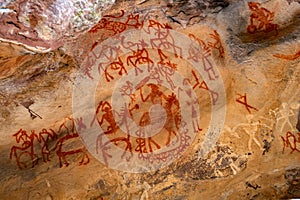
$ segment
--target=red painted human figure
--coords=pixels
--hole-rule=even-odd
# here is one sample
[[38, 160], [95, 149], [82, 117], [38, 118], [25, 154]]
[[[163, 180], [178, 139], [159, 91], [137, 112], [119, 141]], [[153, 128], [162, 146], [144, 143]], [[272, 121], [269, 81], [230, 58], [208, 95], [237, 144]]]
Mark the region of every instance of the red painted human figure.
[[140, 95], [143, 102], [146, 102], [149, 98], [150, 100], [153, 104], [158, 104], [163, 105], [163, 99], [167, 100], [167, 96], [162, 92], [160, 90], [158, 86], [154, 84], [150, 83], [151, 84], [146, 85], [151, 88], [151, 90], [149, 94], [145, 97], [144, 96], [142, 90], [142, 88], [140, 88]]
[[[193, 98], [192, 92], [193, 92], [191, 88], [185, 90], [185, 94], [187, 95], [189, 99], [187, 101], [188, 106], [190, 106], [192, 115], [192, 123], [195, 134], [196, 133], [203, 130], [199, 127], [199, 123], [198, 119], [199, 117], [196, 110], [196, 106], [200, 105], [199, 104], [197, 98]], [[183, 81], [183, 85], [186, 86], [191, 83], [190, 82], [188, 79], [184, 79]], [[180, 95], [183, 91], [183, 90], [180, 86], [178, 89], [178, 95], [180, 99]]]
[[105, 70], [104, 74], [105, 74], [106, 81], [109, 82], [112, 80], [114, 80], [114, 77], [113, 76], [109, 74], [108, 70], [110, 69], [114, 71], [118, 71], [118, 73], [121, 77], [124, 73], [127, 74], [127, 71], [125, 67], [123, 62], [119, 56], [118, 59], [118, 60], [111, 63], [110, 64]]
[[172, 76], [173, 76], [177, 68], [177, 64], [172, 62], [171, 61], [169, 57], [165, 55], [161, 49], [158, 49], [158, 53], [160, 58], [160, 61], [157, 62], [158, 67], [158, 71], [162, 77], [165, 77], [170, 86], [173, 91], [176, 87], [171, 77]]
[[[96, 110], [96, 118], [100, 127], [102, 127], [104, 122], [106, 121], [108, 125], [107, 126], [106, 131], [105, 129], [104, 134], [110, 134], [115, 133], [118, 129], [118, 127], [116, 121], [115, 121], [112, 107], [108, 101], [100, 101]], [[101, 114], [101, 116], [100, 120], [98, 120], [98, 114]]]
[[75, 119], [78, 129], [78, 131], [81, 131], [82, 129], [86, 129], [87, 127], [85, 123], [83, 122], [83, 118], [81, 117], [76, 119]]
[[193, 71], [191, 71], [195, 81], [197, 82], [193, 85], [193, 89], [197, 88], [197, 85], [200, 89], [204, 89], [208, 91], [209, 91], [212, 99], [212, 104], [215, 105], [218, 100], [219, 96], [220, 95], [216, 92], [208, 88], [208, 87], [205, 81], [202, 81], [200, 84], [199, 78], [197, 76], [196, 72], [192, 70]]
[[142, 48], [144, 49], [138, 49], [137, 51], [133, 51], [131, 55], [127, 57], [127, 65], [130, 66], [130, 64], [134, 67], [135, 71], [135, 75], [137, 76], [139, 72], [143, 72], [144, 71], [139, 68], [139, 65], [144, 64], [148, 64], [147, 69], [149, 73], [155, 63], [150, 59], [149, 54], [147, 50], [148, 49]]
[[193, 34], [189, 34], [189, 37], [193, 40], [197, 42], [199, 44], [196, 46], [191, 46], [188, 51], [189, 52], [189, 56], [188, 59], [190, 59], [196, 62], [197, 62], [201, 61], [203, 65], [204, 71], [206, 71], [210, 80], [214, 80], [218, 78], [219, 76], [215, 70], [215, 65], [214, 67], [209, 59], [209, 58], [211, 55], [211, 51], [209, 47], [205, 42], [194, 35]]
[[176, 137], [176, 142], [177, 142], [179, 137], [177, 133], [180, 127], [181, 119], [180, 107], [179, 102], [174, 93], [171, 93], [173, 94], [167, 96], [166, 100], [166, 104], [163, 106], [165, 109], [167, 114], [167, 118], [164, 127], [167, 131], [169, 135], [168, 136], [167, 140], [166, 145], [169, 145], [171, 141], [171, 137], [173, 133]]
[[124, 96], [130, 97], [131, 101], [133, 102], [135, 101], [135, 97], [133, 83], [129, 81], [125, 81], [127, 82], [122, 86], [121, 85], [120, 91], [123, 97]]
[[160, 145], [153, 140], [152, 137], [146, 137], [144, 131], [144, 127], [151, 124], [151, 119], [150, 114], [148, 111], [144, 113], [140, 119], [139, 122], [140, 129], [135, 133], [138, 137], [136, 140], [137, 145], [135, 149], [136, 152], [139, 152], [139, 158], [143, 158], [142, 154], [150, 152], [153, 152], [153, 148], [154, 149], [152, 145], [154, 145], [156, 149], [160, 149], [161, 148]]
[[[110, 149], [109, 145], [112, 144], [117, 145], [122, 142], [126, 144], [126, 146], [123, 153], [121, 157], [127, 159], [125, 160], [129, 160], [132, 156], [132, 146], [130, 140], [130, 136], [127, 132], [125, 137], [122, 136], [118, 137], [112, 135], [106, 142], [103, 142], [103, 137], [106, 135], [116, 134], [119, 129], [119, 125], [120, 127], [124, 123], [128, 133], [129, 130], [127, 120], [130, 116], [130, 112], [133, 110], [127, 108], [127, 107], [126, 103], [124, 108], [121, 113], [118, 113], [112, 109], [112, 107], [109, 102], [105, 101], [100, 101], [96, 110], [96, 118], [100, 127], [103, 127], [105, 122], [108, 124], [106, 130], [98, 135], [96, 143], [96, 152], [98, 153], [101, 151], [103, 158], [105, 163], [108, 164], [108, 159], [112, 157], [113, 156], [106, 152], [108, 151], [106, 150]], [[118, 124], [116, 121], [114, 117], [114, 113], [118, 116], [122, 118]], [[131, 109], [138, 109], [138, 106], [135, 106]], [[101, 117], [99, 121], [98, 116], [100, 113]], [[129, 156], [128, 157], [127, 152], [129, 152]]]
[[42, 157], [44, 162], [50, 161], [49, 157], [50, 153], [50, 148], [49, 150], [48, 144], [50, 140], [56, 139], [58, 138], [56, 133], [55, 133], [51, 128], [49, 132], [47, 129], [42, 129], [42, 130], [40, 133], [39, 131], [38, 140], [40, 144], [42, 141]]
[[78, 148], [69, 150], [71, 149], [66, 150], [63, 148], [66, 143], [68, 143], [69, 140], [80, 137], [79, 136], [78, 133], [74, 133], [70, 134], [67, 134], [59, 139], [56, 144], [53, 150], [56, 150], [56, 153], [59, 159], [60, 167], [63, 167], [63, 165], [69, 166], [70, 163], [68, 162], [67, 157], [68, 156], [76, 154], [82, 154], [82, 157], [80, 163], [79, 161], [79, 165], [84, 165], [88, 164], [90, 160], [85, 148], [85, 147]]
[[[154, 141], [151, 137], [147, 137], [149, 138], [136, 138], [136, 142], [137, 144], [135, 150], [135, 151], [139, 153], [138, 157], [141, 159], [145, 158], [144, 154], [150, 153], [154, 151], [154, 147], [155, 146], [156, 149], [160, 149], [161, 148], [159, 144]], [[151, 145], [155, 145], [153, 146]]]
[[91, 52], [94, 57], [100, 61], [101, 61], [98, 65], [98, 71], [100, 75], [103, 71], [107, 77], [107, 65], [109, 65], [116, 61], [117, 60], [122, 52], [120, 48], [121, 47], [117, 47], [108, 45], [102, 45], [100, 50], [97, 52], [96, 50]]

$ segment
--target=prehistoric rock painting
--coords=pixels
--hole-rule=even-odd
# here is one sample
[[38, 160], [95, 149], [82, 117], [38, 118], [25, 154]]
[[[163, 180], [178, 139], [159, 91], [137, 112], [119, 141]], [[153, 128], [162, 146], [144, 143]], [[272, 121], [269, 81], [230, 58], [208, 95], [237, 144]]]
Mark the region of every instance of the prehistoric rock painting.
[[194, 80], [195, 82], [194, 86], [193, 84], [193, 89], [197, 88], [197, 85], [199, 89], [203, 89], [209, 91], [210, 94], [212, 99], [212, 103], [215, 105], [218, 100], [219, 94], [217, 92], [213, 91], [210, 89], [208, 87], [204, 80], [200, 83], [199, 78], [194, 70], [191, 71], [193, 77], [193, 81], [188, 80], [192, 83]]
[[259, 32], [263, 32], [268, 33], [274, 31], [275, 31], [276, 36], [278, 33], [278, 25], [273, 23], [272, 23], [274, 19], [274, 12], [272, 12], [261, 6], [261, 4], [257, 2], [248, 2], [248, 4], [249, 8], [252, 13], [250, 16], [250, 23], [247, 28], [248, 33], [253, 34]]
[[286, 125], [290, 126], [289, 127], [287, 130], [291, 129], [292, 131], [295, 127], [292, 124], [290, 120], [290, 117], [294, 116], [295, 114], [293, 110], [288, 103], [284, 102], [283, 102], [281, 106], [283, 108], [278, 108], [274, 110], [276, 118], [278, 124], [281, 124], [280, 131], [281, 132], [282, 132], [286, 129]]
[[[214, 172], [216, 176], [220, 177], [224, 177], [228, 176], [228, 173], [234, 175], [236, 175], [239, 171], [245, 167], [245, 163], [247, 162], [247, 156], [238, 155], [234, 153], [234, 152], [229, 146], [221, 145], [217, 145], [210, 155], [209, 158], [212, 166], [214, 166], [215, 164]], [[232, 171], [228, 172], [228, 167]]]
[[[96, 147], [98, 152], [101, 150], [105, 160], [112, 156], [105, 152], [105, 147], [111, 143], [118, 145], [121, 141], [126, 143], [123, 155], [123, 158], [127, 154], [131, 155], [133, 152], [138, 153], [141, 158], [144, 153], [152, 152], [155, 150], [159, 149], [164, 145], [169, 145], [173, 137], [177, 137], [177, 133], [181, 122], [180, 108], [178, 100], [173, 92], [169, 94], [161, 91], [161, 87], [154, 84], [148, 84], [139, 88], [138, 93], [131, 95], [132, 102], [138, 102], [140, 103], [128, 106], [124, 105], [123, 112], [119, 113], [113, 109], [110, 103], [106, 101], [100, 101], [96, 110], [96, 114], [98, 123], [105, 131], [98, 136]], [[165, 124], [163, 128], [168, 134], [167, 138], [163, 142], [160, 138], [160, 142], [156, 139], [159, 137], [145, 137], [145, 127], [150, 124], [154, 124], [159, 122], [151, 120], [160, 120], [161, 116], [151, 112], [142, 112], [141, 116], [139, 108], [144, 108], [151, 104], [159, 104], [166, 112], [165, 120], [166, 120]], [[133, 118], [141, 128], [135, 132], [136, 137], [131, 137], [128, 133], [127, 135], [123, 133], [118, 124], [125, 125], [125, 131], [130, 134], [130, 127], [129, 118]], [[110, 140], [104, 144], [102, 140], [105, 135], [109, 135]], [[150, 93], [146, 94], [142, 91], [150, 89]], [[117, 124], [116, 119], [122, 119]], [[114, 115], [117, 116], [115, 119]]]
[[51, 129], [49, 131], [46, 129], [42, 129], [41, 133], [40, 131], [38, 137], [38, 141], [39, 143], [43, 143], [42, 150], [42, 157], [44, 162], [50, 161], [49, 157], [50, 153], [49, 145], [48, 144], [50, 141], [58, 138], [57, 134]]
[[21, 158], [26, 156], [27, 155], [31, 161], [31, 167], [33, 168], [38, 162], [38, 157], [36, 153], [35, 155], [34, 148], [34, 141], [36, 136], [36, 138], [38, 137], [35, 133], [35, 131], [31, 131], [31, 133], [32, 134], [28, 135], [26, 130], [21, 129], [16, 133], [12, 135], [16, 138], [16, 142], [20, 145], [14, 146], [16, 145], [12, 146], [10, 153], [10, 159], [13, 159], [13, 155], [15, 157], [18, 167], [21, 169], [28, 168], [24, 160], [23, 162]]
[[[274, 138], [275, 137], [268, 132], [272, 133], [274, 124], [272, 120], [262, 117], [256, 117], [252, 114], [249, 114], [245, 116], [247, 121], [246, 123], [240, 123], [231, 128], [227, 126], [224, 127], [224, 131], [229, 132], [229, 133], [237, 138], [240, 138], [246, 133], [249, 139], [248, 140], [248, 148], [249, 152], [253, 152], [253, 145], [255, 144], [259, 149], [262, 153], [262, 155], [269, 151], [270, 145], [272, 142]], [[262, 121], [264, 120], [265, 122]]]
[[100, 20], [98, 24], [92, 28], [89, 32], [93, 33], [98, 31], [99, 29], [103, 29], [114, 32], [113, 33], [113, 35], [115, 35], [124, 31], [125, 31], [128, 26], [130, 27], [138, 28], [143, 25], [139, 21], [139, 14], [136, 15], [130, 14], [127, 16], [127, 20], [124, 22], [118, 22], [113, 20], [109, 20], [106, 18], [113, 19], [119, 19], [123, 17], [125, 13], [124, 10], [121, 10], [121, 14], [117, 16], [109, 15], [104, 15], [104, 17]]
[[154, 20], [149, 20], [149, 23], [147, 32], [150, 33], [153, 31], [153, 33], [151, 33], [158, 37], [155, 37], [150, 40], [151, 47], [155, 49], [159, 49], [164, 48], [167, 50], [171, 49], [170, 50], [175, 56], [176, 57], [182, 57], [182, 49], [177, 45], [176, 45], [174, 37], [172, 35], [169, 30], [172, 28], [167, 24], [162, 24]]
[[297, 53], [293, 54], [285, 55], [287, 54], [274, 54], [273, 56], [281, 59], [288, 60], [295, 60], [299, 58], [300, 56], [300, 49]]
[[216, 49], [218, 51], [218, 55], [220, 58], [224, 58], [225, 52], [224, 47], [223, 47], [219, 33], [215, 30], [214, 31], [214, 32], [208, 35], [210, 35], [210, 36], [213, 40], [213, 42], [209, 42], [207, 43], [209, 47], [213, 48], [211, 49]]
[[[106, 40], [102, 43], [93, 47], [90, 53], [84, 62], [82, 69], [87, 81], [93, 81], [93, 85], [99, 79], [95, 96], [95, 105], [90, 105], [96, 109], [91, 118], [89, 117], [77, 116], [87, 120], [90, 125], [87, 129], [99, 130], [94, 141], [87, 142], [96, 144], [89, 150], [94, 152], [102, 162], [109, 166], [119, 158], [123, 161], [112, 165], [115, 166], [121, 163], [131, 163], [134, 159], [138, 162], [164, 163], [179, 156], [187, 147], [191, 139], [190, 133], [196, 134], [202, 131], [201, 123], [199, 117], [199, 104], [201, 93], [212, 97], [208, 101], [208, 105], [215, 106], [220, 103], [221, 96], [214, 85], [219, 83], [221, 79], [217, 68], [213, 61], [211, 50], [218, 52], [217, 57], [224, 57], [224, 49], [221, 42], [220, 36], [216, 30], [206, 34], [209, 40], [204, 42], [192, 33], [186, 38], [191, 45], [184, 53], [180, 42], [176, 41], [175, 33], [168, 24], [151, 19], [143, 23], [143, 27], [134, 27], [141, 29], [132, 31], [127, 36], [124, 32], [111, 39], [117, 44], [106, 43]], [[191, 63], [199, 65], [201, 70], [194, 69]], [[137, 37], [144, 35], [141, 39], [132, 37], [133, 33], [137, 33]], [[123, 12], [115, 18], [122, 20]], [[94, 73], [94, 68], [98, 68], [98, 73]], [[187, 110], [191, 112], [183, 112], [183, 106]], [[112, 151], [117, 148], [118, 153]], [[163, 149], [169, 150], [163, 153]], [[112, 158], [119, 156], [116, 160]]]
[[96, 33], [100, 30], [105, 30], [106, 32], [105, 34], [109, 33], [110, 36], [113, 36], [123, 32], [128, 29], [131, 28], [139, 28], [143, 26], [143, 21], [140, 20], [139, 14], [134, 15], [134, 14], [130, 13], [132, 14], [127, 15], [126, 20], [123, 22], [118, 20], [122, 20], [125, 14], [124, 10], [121, 10], [121, 14], [117, 15], [118, 16], [110, 15], [104, 15], [102, 19], [91, 29], [88, 31], [91, 33]]
[[148, 49], [142, 48], [144, 49], [139, 49], [135, 52], [134, 50], [133, 53], [133, 54], [127, 57], [127, 65], [130, 66], [130, 65], [134, 66], [136, 75], [138, 75], [138, 72], [142, 72], [142, 70], [138, 68], [138, 65], [146, 63], [148, 64], [148, 71], [150, 71], [152, 69], [153, 65], [153, 61], [149, 58], [149, 54], [147, 50]]
[[[79, 136], [75, 128], [75, 121], [76, 121], [79, 127], [84, 129], [86, 126], [82, 121], [82, 119], [75, 120], [69, 117], [63, 119], [63, 122], [59, 121], [55, 123], [55, 127], [47, 129], [43, 128], [37, 135], [35, 130], [31, 130], [31, 134], [29, 135], [26, 130], [21, 129], [16, 133], [12, 135], [16, 138], [16, 142], [20, 145], [15, 145], [11, 148], [10, 155], [11, 161], [14, 157], [16, 161], [19, 168], [22, 169], [28, 168], [26, 163], [31, 160], [31, 168], [38, 164], [38, 160], [42, 158], [44, 162], [52, 161], [50, 158], [51, 153], [55, 153], [57, 155], [59, 162], [61, 168], [63, 165], [68, 166], [69, 164], [67, 157], [77, 154], [82, 154], [81, 161], [78, 163], [81, 165], [85, 165], [89, 163], [89, 157], [86, 151], [85, 147], [74, 147], [69, 147], [70, 142], [74, 139], [73, 143], [77, 141], [78, 143]], [[37, 151], [36, 150], [39, 143], [42, 148]], [[55, 145], [50, 145], [55, 141]]]
[[283, 146], [282, 154], [283, 153], [286, 151], [289, 151], [290, 155], [291, 154], [295, 152], [300, 152], [300, 132], [296, 133], [290, 132], [292, 131], [287, 131], [285, 135], [284, 136], [280, 136], [282, 140]]
[[[298, 100], [299, 64], [298, 3], [284, 0], [264, 1], [165, 1], [161, 2], [144, 0], [130, 1], [115, 1], [116, 5], [111, 10], [103, 8], [108, 15], [103, 14], [102, 20], [86, 13], [85, 7], [98, 6], [89, 0], [84, 0], [74, 11], [79, 22], [85, 17], [91, 19], [87, 26], [78, 26], [83, 32], [79, 35], [66, 35], [71, 39], [50, 46], [46, 51], [58, 47], [59, 58], [50, 53], [42, 54], [25, 50], [2, 41], [0, 45], [0, 103], [5, 106], [0, 107], [1, 152], [0, 189], [1, 199], [143, 199], [292, 199], [300, 196], [300, 169], [293, 167], [299, 163], [300, 119], [299, 108], [293, 105]], [[22, 29], [14, 26], [25, 22], [30, 30], [40, 28], [41, 19], [19, 17], [16, 24], [15, 13], [19, 13], [17, 5], [5, 1], [9, 8], [0, 10], [4, 18], [5, 27], [11, 27], [16, 34], [20, 30], [19, 37], [28, 38], [33, 34], [53, 35], [52, 29], [39, 29], [37, 33], [31, 32], [26, 36]], [[62, 3], [66, 5], [74, 1], [54, 0], [50, 2], [38, 0], [42, 5], [49, 4], [51, 9]], [[60, 119], [50, 126], [47, 121]], [[31, 108], [28, 103], [30, 99], [35, 100]], [[28, 124], [31, 130], [17, 124]], [[88, 31], [95, 21], [100, 22]], [[74, 117], [60, 118], [69, 115], [71, 111]], [[65, 19], [61, 18], [57, 23], [63, 23]], [[32, 0], [23, 0], [21, 4]], [[11, 21], [7, 16], [15, 17]], [[93, 161], [87, 151], [93, 155]], [[229, 6], [223, 10], [224, 4]], [[3, 30], [7, 33], [12, 30]]]
[[248, 104], [247, 99], [247, 97], [246, 92], [244, 95], [238, 94], [237, 93], [238, 98], [237, 96], [236, 101], [237, 102], [245, 106], [246, 110], [250, 113], [248, 114], [251, 114], [251, 110], [249, 109], [252, 109], [258, 111], [258, 109]]
[[[212, 64], [209, 60], [208, 57], [212, 56], [211, 55], [211, 51], [208, 45], [202, 40], [198, 38], [194, 35], [193, 34], [189, 34], [189, 37], [194, 40], [198, 43], [198, 47], [192, 46], [190, 47], [189, 52], [190, 56], [189, 59], [191, 59], [196, 62], [198, 62], [201, 60], [202, 63], [205, 71], [206, 71], [208, 75], [210, 80], [214, 80], [218, 78], [219, 77], [216, 72], [213, 65]], [[198, 48], [199, 47], [201, 48]]]

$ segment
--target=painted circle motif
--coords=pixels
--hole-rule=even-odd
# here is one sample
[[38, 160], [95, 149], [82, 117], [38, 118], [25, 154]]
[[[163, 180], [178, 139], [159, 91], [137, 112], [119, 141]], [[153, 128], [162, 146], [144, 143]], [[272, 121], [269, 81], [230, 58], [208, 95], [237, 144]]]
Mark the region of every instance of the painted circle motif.
[[[195, 91], [195, 87], [201, 87], [208, 91], [211, 97], [211, 119], [199, 152], [199, 156], [204, 156], [215, 144], [225, 121], [225, 92], [221, 76], [213, 61], [211, 55], [206, 48], [192, 38], [163, 26], [159, 22], [151, 21], [140, 30], [130, 30], [108, 39], [94, 47], [83, 63], [82, 71], [78, 72], [73, 93], [73, 118], [82, 118], [83, 123], [87, 124], [87, 128], [79, 131], [80, 136], [89, 152], [96, 158], [109, 167], [118, 170], [137, 173], [155, 170], [170, 164], [180, 157], [192, 143], [196, 135], [200, 130], [199, 126], [200, 112], [198, 99]], [[191, 66], [193, 76], [200, 75], [204, 80], [195, 84], [186, 76], [187, 65]]]

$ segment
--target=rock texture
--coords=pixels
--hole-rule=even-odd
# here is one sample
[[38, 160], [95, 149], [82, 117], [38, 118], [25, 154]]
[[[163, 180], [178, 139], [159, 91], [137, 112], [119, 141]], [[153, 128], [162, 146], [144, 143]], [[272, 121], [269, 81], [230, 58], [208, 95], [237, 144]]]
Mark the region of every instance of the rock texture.
[[[265, 1], [240, 1], [236, 0], [220, 1], [158, 1], [154, 0], [134, 1], [66, 1], [15, 1], [0, 2], [0, 103], [0, 199], [91, 199], [137, 199], [141, 200], [162, 199], [279, 199], [300, 198], [300, 135], [299, 131], [300, 101], [300, 50], [299, 25], [300, 3], [296, 1], [277, 0]], [[141, 167], [140, 173], [131, 173], [126, 164], [134, 158], [146, 160], [147, 165]], [[177, 153], [161, 154], [156, 157], [145, 157], [177, 144], [180, 148]], [[143, 131], [150, 127], [149, 136], [129, 134], [137, 124]], [[95, 94], [89, 102], [84, 101], [85, 97], [75, 95], [79, 87], [82, 94], [90, 90]], [[126, 109], [133, 122], [119, 122], [125, 114]], [[101, 127], [102, 132], [93, 139], [94, 127]], [[150, 171], [146, 170], [155, 162], [162, 166]], [[94, 113], [86, 121], [90, 103]], [[113, 148], [121, 150], [122, 155], [111, 153]], [[140, 38], [143, 32], [149, 32], [149, 36]], [[162, 129], [154, 137], [155, 129]], [[186, 129], [190, 131], [188, 136], [183, 134]], [[225, 124], [214, 125], [217, 120]], [[98, 81], [92, 88], [91, 81]], [[226, 116], [220, 118], [224, 109]], [[110, 165], [111, 160], [119, 166]]]
[[102, 11], [109, 7], [114, 2], [106, 1], [38, 1], [19, 0], [21, 1], [15, 1], [5, 2], [0, 4], [2, 8], [0, 9], [1, 17], [1, 28], [0, 37], [2, 41], [9, 41], [14, 43], [21, 44], [30, 49], [35, 51], [46, 52], [57, 49], [63, 45], [67, 39], [71, 40], [77, 37], [81, 33], [88, 29], [99, 20], [102, 14]]

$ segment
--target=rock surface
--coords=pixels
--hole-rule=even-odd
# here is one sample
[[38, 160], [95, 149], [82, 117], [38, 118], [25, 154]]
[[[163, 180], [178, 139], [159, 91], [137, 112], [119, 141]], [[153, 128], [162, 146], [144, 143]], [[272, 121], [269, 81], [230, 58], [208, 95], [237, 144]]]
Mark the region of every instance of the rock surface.
[[23, 45], [31, 50], [43, 52], [48, 52], [56, 49], [62, 46], [66, 40], [71, 40], [76, 38], [77, 36], [90, 28], [100, 19], [103, 11], [111, 6], [113, 2], [107, 1], [98, 1], [100, 0], [92, 1], [83, 0], [73, 1], [59, 1], [61, 0], [46, 1], [16, 0], [2, 3], [0, 4], [1, 24], [1, 28], [0, 35], [1, 41], [10, 42]]
[[[265, 1], [166, 1], [147, 0], [143, 1], [116, 1], [110, 8], [111, 1], [79, 1], [78, 7], [75, 1], [16, 1], [0, 2], [1, 41], [0, 46], [0, 136], [0, 199], [140, 199], [277, 199], [300, 198], [300, 135], [299, 131], [300, 115], [300, 42], [299, 25], [300, 3], [296, 1], [277, 0]], [[84, 14], [79, 5], [91, 9], [86, 11], [91, 17]], [[155, 166], [155, 170], [144, 172]], [[144, 164], [138, 168], [135, 164]]]

